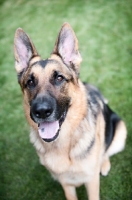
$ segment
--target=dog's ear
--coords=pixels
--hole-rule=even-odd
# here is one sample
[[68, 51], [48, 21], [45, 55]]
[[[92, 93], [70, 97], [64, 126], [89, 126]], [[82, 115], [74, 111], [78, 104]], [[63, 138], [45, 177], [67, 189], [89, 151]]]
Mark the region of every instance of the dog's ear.
[[16, 31], [14, 41], [14, 50], [15, 62], [15, 66], [17, 73], [20, 73], [21, 72], [28, 67], [30, 59], [33, 58], [33, 57], [38, 55], [37, 51], [36, 51], [35, 47], [30, 39], [24, 31], [20, 28], [19, 27]]
[[81, 56], [79, 52], [78, 45], [78, 41], [74, 32], [70, 25], [68, 23], [64, 23], [61, 29], [57, 39], [55, 45], [54, 49], [52, 53], [59, 55], [62, 59], [64, 63], [71, 67], [78, 73], [79, 73], [79, 67], [82, 60]]

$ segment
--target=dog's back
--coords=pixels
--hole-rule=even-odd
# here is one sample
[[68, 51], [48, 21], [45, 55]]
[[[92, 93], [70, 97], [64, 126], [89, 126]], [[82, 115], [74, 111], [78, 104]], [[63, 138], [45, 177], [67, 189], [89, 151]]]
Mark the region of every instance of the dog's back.
[[102, 175], [106, 176], [108, 173], [110, 169], [110, 166], [109, 157], [123, 150], [125, 146], [125, 144], [127, 132], [125, 124], [122, 120], [116, 113], [112, 111], [108, 104], [108, 100], [102, 95], [98, 88], [90, 84], [84, 83], [85, 86], [87, 91], [88, 99], [88, 104], [91, 109], [93, 114], [96, 116], [97, 112], [97, 110], [101, 110], [103, 117], [104, 117], [105, 125], [104, 135], [105, 139], [104, 138], [105, 144], [104, 157], [102, 163], [101, 171]]
[[[123, 136], [126, 137], [126, 128], [125, 124], [124, 124], [119, 116], [113, 111], [111, 109], [108, 104], [108, 100], [103, 96], [99, 90], [99, 89], [94, 86], [93, 85], [84, 83], [84, 84], [86, 88], [89, 100], [88, 104], [89, 103], [90, 105], [92, 101], [93, 102], [93, 106], [91, 106], [91, 108], [93, 107], [93, 114], [94, 112], [94, 108], [99, 106], [100, 105], [104, 118], [105, 122], [105, 140], [106, 150], [108, 150], [108, 149], [111, 144], [116, 133], [117, 129], [120, 129], [121, 133], [124, 132]], [[120, 143], [122, 139], [120, 137]], [[121, 149], [123, 149], [124, 144]], [[124, 142], [124, 137], [123, 139]], [[121, 135], [122, 137], [122, 134]]]

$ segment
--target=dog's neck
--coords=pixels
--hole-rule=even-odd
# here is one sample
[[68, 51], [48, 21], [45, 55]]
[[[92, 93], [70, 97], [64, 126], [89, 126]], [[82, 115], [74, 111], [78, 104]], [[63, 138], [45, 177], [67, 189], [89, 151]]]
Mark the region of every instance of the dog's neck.
[[[87, 98], [85, 88], [81, 81], [79, 79], [78, 81], [78, 85], [74, 86], [75, 87], [77, 88], [75, 90], [73, 87], [72, 94], [72, 101], [71, 105], [67, 114], [67, 117], [66, 119], [70, 125], [71, 123], [72, 125], [71, 129], [73, 130], [73, 133], [79, 125], [80, 122], [85, 118], [86, 118], [87, 114]], [[80, 100], [81, 97], [81, 102]]]

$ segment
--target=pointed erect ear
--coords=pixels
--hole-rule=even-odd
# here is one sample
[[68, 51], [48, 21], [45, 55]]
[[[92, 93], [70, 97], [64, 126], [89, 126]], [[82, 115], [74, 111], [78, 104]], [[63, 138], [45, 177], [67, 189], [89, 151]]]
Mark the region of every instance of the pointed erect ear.
[[30, 59], [33, 57], [38, 55], [38, 54], [33, 44], [30, 39], [24, 31], [20, 28], [19, 27], [16, 31], [14, 41], [14, 51], [15, 59], [16, 63], [15, 61], [15, 66], [17, 73], [19, 73], [23, 71], [24, 69], [28, 67]]
[[62, 58], [63, 62], [67, 64], [67, 65], [71, 67], [78, 73], [79, 73], [79, 67], [82, 60], [81, 56], [78, 49], [78, 41], [74, 32], [71, 27], [68, 23], [64, 23], [61, 29], [54, 48], [53, 53], [58, 55]]

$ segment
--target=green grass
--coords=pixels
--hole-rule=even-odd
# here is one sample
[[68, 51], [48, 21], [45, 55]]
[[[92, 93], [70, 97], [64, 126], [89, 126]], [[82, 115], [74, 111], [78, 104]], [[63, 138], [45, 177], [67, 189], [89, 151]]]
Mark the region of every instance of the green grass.
[[[57, 35], [62, 24], [66, 21], [70, 23], [74, 29], [79, 40], [81, 55], [82, 53], [83, 61], [81, 68], [81, 79], [92, 83], [98, 86], [106, 97], [109, 99], [110, 106], [125, 120], [128, 130], [128, 137], [125, 151], [111, 158], [112, 168], [107, 178], [101, 177], [101, 200], [128, 200], [132, 198], [132, 66], [132, 0], [79, 0], [57, 0], [53, 1], [38, 0], [40, 1], [32, 0], [0, 0], [0, 200], [51, 200], [55, 199], [60, 200], [64, 199], [64, 195], [61, 186], [53, 180], [48, 172], [44, 167], [40, 165], [35, 150], [29, 141], [29, 129], [24, 116], [22, 105], [22, 96], [17, 80], [14, 68], [13, 41], [15, 30], [20, 26], [29, 34], [43, 58], [48, 57], [54, 45]], [[80, 187], [77, 191], [80, 200], [86, 200], [86, 193], [84, 187]]]

